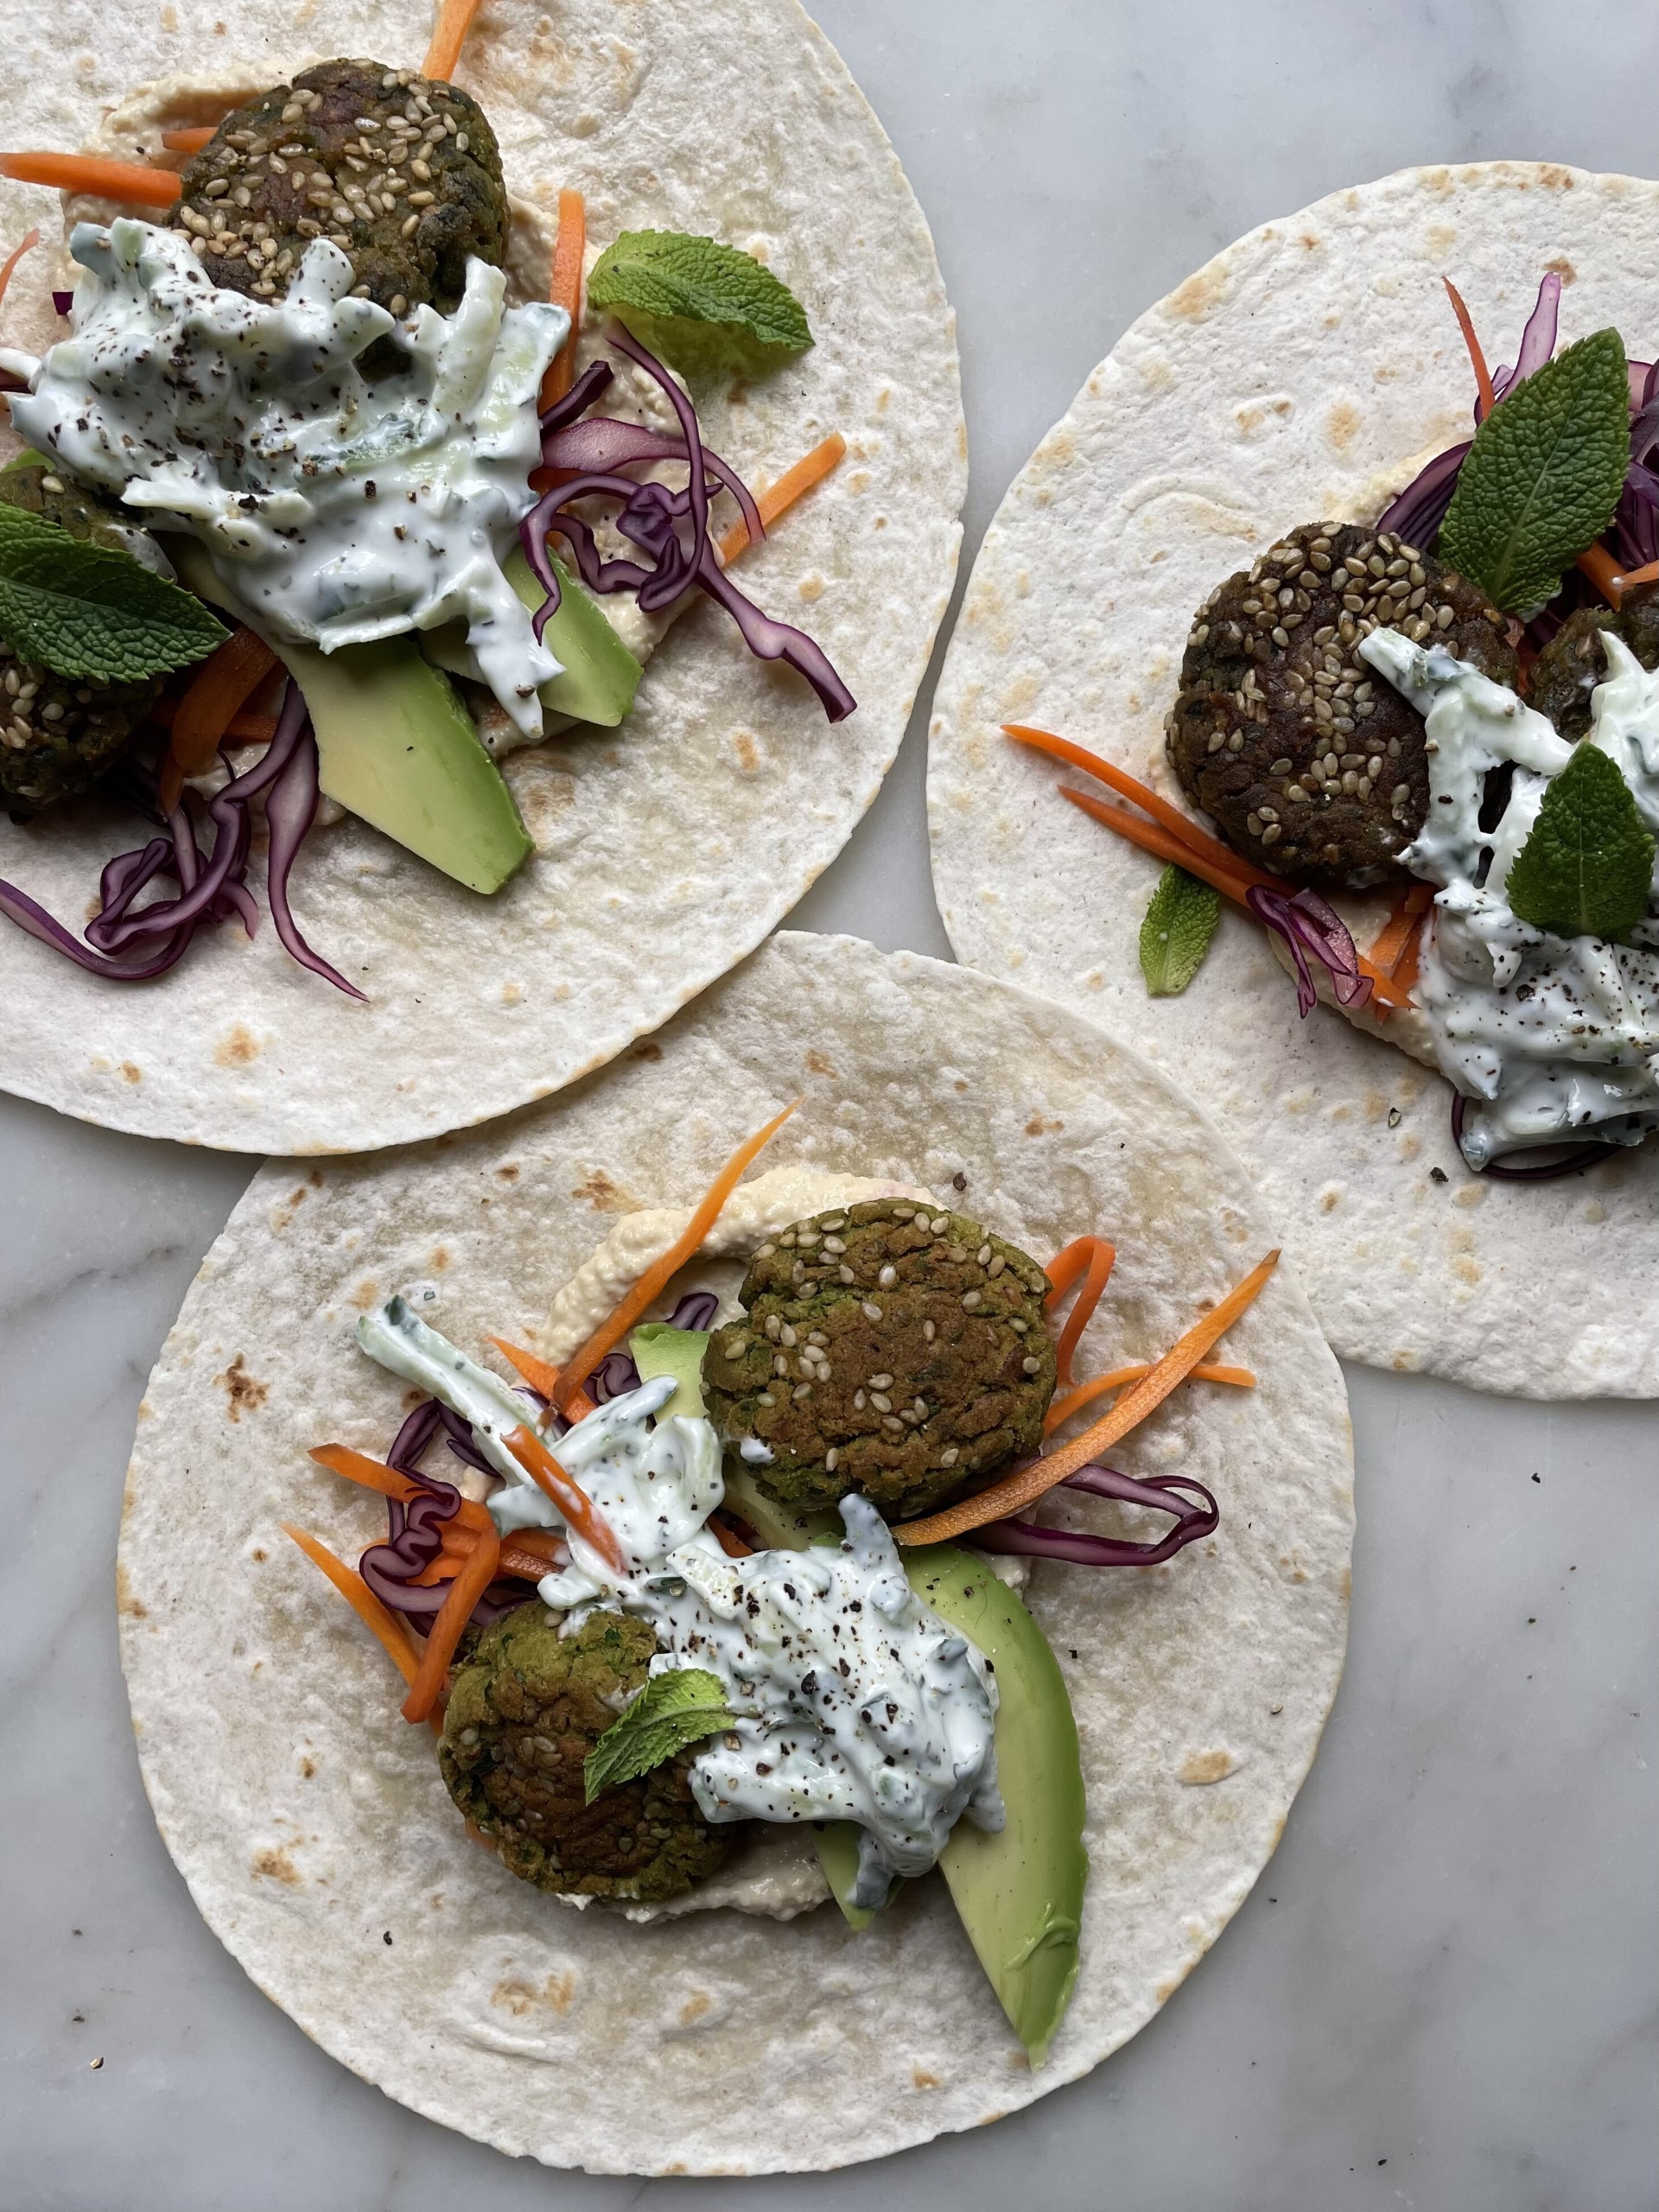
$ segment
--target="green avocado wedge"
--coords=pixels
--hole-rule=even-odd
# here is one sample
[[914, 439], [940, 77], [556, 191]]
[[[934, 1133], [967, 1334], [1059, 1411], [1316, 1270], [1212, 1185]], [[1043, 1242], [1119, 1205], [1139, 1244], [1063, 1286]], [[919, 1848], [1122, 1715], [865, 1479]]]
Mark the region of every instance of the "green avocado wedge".
[[[538, 697], [547, 713], [601, 727], [617, 727], [629, 714], [644, 670], [607, 621], [599, 604], [557, 557], [550, 556], [561, 586], [560, 604], [545, 626], [543, 642], [562, 666], [560, 674], [538, 687]], [[422, 634], [425, 656], [440, 668], [476, 680], [480, 671], [467, 643], [465, 624], [453, 622]], [[542, 607], [545, 595], [520, 550], [513, 549], [502, 563], [502, 570], [524, 605], [533, 613]]]
[[[486, 894], [499, 890], [534, 849], [512, 798], [448, 677], [425, 660], [413, 632], [323, 653], [315, 646], [270, 640], [303, 693], [317, 741], [321, 788], [326, 795], [463, 886]], [[204, 550], [190, 539], [169, 538], [168, 549], [181, 581], [200, 597], [245, 621], [246, 613], [219, 581]]]
[[999, 1783], [1007, 1815], [1004, 1829], [993, 1834], [958, 1821], [938, 1862], [963, 1925], [1007, 2016], [1036, 2066], [1041, 2064], [1065, 2012], [1077, 1974], [1080, 1921], [1089, 1862], [1083, 1841], [1084, 1795], [1076, 1725], [1063, 1676], [1043, 1633], [1015, 1593], [996, 1578], [985, 1560], [954, 1546], [938, 1546], [906, 1554], [906, 1573], [918, 1596], [991, 1661], [1000, 1694], [995, 1736]]
[[637, 1326], [629, 1336], [628, 1347], [643, 1383], [664, 1376], [673, 1376], [677, 1386], [674, 1395], [659, 1409], [658, 1419], [676, 1416], [702, 1417], [706, 1412], [702, 1389], [702, 1365], [709, 1338], [709, 1332], [676, 1329], [665, 1322], [646, 1322]]

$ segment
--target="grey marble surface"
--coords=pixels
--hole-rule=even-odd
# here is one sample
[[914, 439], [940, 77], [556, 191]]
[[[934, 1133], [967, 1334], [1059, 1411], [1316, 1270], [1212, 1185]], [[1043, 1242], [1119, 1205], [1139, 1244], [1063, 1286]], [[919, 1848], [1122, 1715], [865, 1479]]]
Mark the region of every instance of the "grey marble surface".
[[[115, 1655], [111, 1570], [123, 1465], [142, 1382], [187, 1282], [252, 1165], [106, 1135], [0, 1099], [0, 1407], [10, 1537], [0, 1555], [0, 2204], [9, 2212], [411, 2212], [464, 2203], [621, 2209], [644, 2197], [805, 2212], [904, 2198], [918, 2211], [1020, 2203], [1043, 2212], [1310, 2212], [1402, 2206], [1448, 2212], [1645, 2212], [1659, 2195], [1654, 2065], [1659, 1408], [1517, 1406], [1413, 1379], [1352, 1373], [1360, 1516], [1351, 1666], [1320, 1758], [1264, 1880], [1212, 1955], [1145, 2034], [1093, 2076], [996, 2128], [844, 2175], [747, 2184], [611, 2182], [514, 2164], [406, 2113], [322, 2056], [248, 1984], [200, 1923], [156, 1837], [140, 1789]], [[969, 550], [1012, 473], [1128, 319], [1233, 235], [1344, 183], [1410, 162], [1514, 154], [1652, 173], [1659, 17], [1629, 6], [1416, 1], [1387, 9], [1065, 0], [823, 0], [818, 11], [887, 124], [931, 215], [960, 317], [973, 456]], [[880, 803], [795, 919], [944, 953], [926, 877], [917, 731]]]

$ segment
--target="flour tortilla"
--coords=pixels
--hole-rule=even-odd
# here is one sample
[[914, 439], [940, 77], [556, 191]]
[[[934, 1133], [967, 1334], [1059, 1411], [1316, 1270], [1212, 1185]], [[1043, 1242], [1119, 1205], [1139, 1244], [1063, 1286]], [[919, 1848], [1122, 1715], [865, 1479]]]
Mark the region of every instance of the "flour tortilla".
[[[932, 728], [929, 790], [935, 888], [958, 956], [1101, 1020], [1159, 1063], [1214, 1116], [1255, 1178], [1338, 1354], [1381, 1367], [1437, 1373], [1483, 1389], [1547, 1397], [1659, 1394], [1659, 1147], [1650, 1144], [1576, 1179], [1535, 1188], [1472, 1179], [1451, 1139], [1446, 1081], [1323, 1007], [1299, 1025], [1292, 988], [1261, 928], [1229, 908], [1204, 968], [1182, 997], [1150, 999], [1138, 965], [1138, 927], [1160, 866], [1059, 799], [1057, 786], [1088, 780], [1009, 743], [998, 725], [1017, 720], [1067, 734], [1185, 804], [1163, 755], [1163, 727], [1194, 613], [1214, 587], [1302, 521], [1373, 517], [1422, 461], [1469, 432], [1471, 372], [1440, 277], [1454, 277], [1494, 358], [1510, 359], [1546, 267], [1562, 273], [1564, 338], [1615, 324], [1638, 355], [1659, 348], [1659, 184], [1544, 165], [1505, 162], [1408, 171], [1333, 197], [1243, 238], [1132, 325], [1013, 485], [985, 538], [944, 670]], [[1388, 903], [1342, 901], [1362, 947], [1376, 937]], [[1388, 1026], [1408, 1049], [1424, 1047], [1413, 1017]]]
[[[498, 897], [470, 894], [355, 821], [313, 836], [294, 874], [293, 902], [309, 939], [370, 995], [358, 1007], [291, 963], [267, 925], [251, 946], [232, 927], [199, 941], [171, 978], [141, 988], [100, 982], [8, 926], [0, 934], [0, 1086], [101, 1124], [217, 1147], [292, 1154], [361, 1151], [468, 1125], [560, 1089], [659, 1024], [754, 947], [843, 846], [894, 757], [954, 577], [967, 463], [953, 321], [927, 228], [887, 137], [832, 48], [791, 0], [662, 0], [620, 10], [607, 0], [494, 0], [474, 28], [457, 75], [495, 124], [511, 192], [551, 219], [561, 185], [582, 188], [596, 244], [630, 226], [705, 232], [763, 255], [804, 302], [817, 343], [794, 365], [755, 383], [697, 386], [705, 435], [753, 483], [767, 483], [833, 429], [848, 437], [848, 458], [743, 563], [743, 583], [769, 611], [810, 628], [861, 702], [855, 716], [833, 728], [804, 682], [752, 658], [724, 614], [700, 606], [677, 625], [620, 731], [575, 731], [509, 760], [505, 771], [537, 849]], [[322, 0], [295, 15], [254, 0], [182, 0], [125, 13], [119, 35], [84, 54], [48, 15], [19, 22], [0, 99], [0, 143], [79, 146], [144, 82], [193, 73], [149, 125], [217, 115], [224, 94], [269, 85], [321, 56], [346, 54], [418, 66], [431, 20], [417, 0]], [[0, 872], [77, 927], [106, 856], [136, 841], [133, 818], [97, 805], [22, 830], [0, 819]], [[51, 275], [41, 253], [22, 264], [0, 321], [7, 342], [37, 350], [63, 334], [43, 296]], [[0, 239], [56, 214], [41, 191], [0, 181]]]
[[[627, 1210], [694, 1199], [739, 1135], [804, 1094], [769, 1158], [921, 1184], [1043, 1256], [1084, 1229], [1116, 1237], [1118, 1265], [1080, 1355], [1080, 1374], [1160, 1350], [1274, 1242], [1249, 1182], [1212, 1126], [1139, 1058], [1065, 1013], [967, 971], [842, 939], [784, 934], [669, 1027], [556, 1103], [487, 1131], [359, 1162], [262, 1171], [206, 1262], [147, 1387], [130, 1476], [118, 1575], [123, 1651], [144, 1777], [162, 1834], [209, 1923], [261, 1987], [330, 2052], [412, 2108], [506, 2151], [595, 2171], [725, 2172], [824, 2168], [876, 2156], [998, 2116], [1085, 2072], [1143, 2025], [1207, 1950], [1266, 1864], [1313, 1752], [1343, 1663], [1352, 1525], [1351, 1438], [1340, 1374], [1287, 1266], [1223, 1346], [1261, 1377], [1255, 1391], [1190, 1385], [1114, 1457], [1126, 1469], [1187, 1471], [1216, 1489], [1224, 1514], [1217, 1536], [1157, 1570], [1110, 1573], [1039, 1563], [1027, 1594], [1071, 1686], [1088, 1781], [1090, 1860], [1079, 1985], [1046, 2068], [1029, 2071], [935, 1877], [857, 1936], [828, 1908], [785, 1925], [718, 1910], [641, 1929], [611, 1913], [563, 1910], [469, 1843], [441, 1784], [430, 1737], [397, 1719], [397, 1685], [382, 1653], [277, 1529], [291, 1518], [351, 1554], [385, 1526], [374, 1503], [314, 1467], [306, 1447], [328, 1437], [383, 1451], [405, 1394], [353, 1347], [357, 1313], [395, 1284], [440, 1285], [438, 1325], [478, 1352], [491, 1332], [537, 1342], [551, 1297]], [[1116, 1509], [1083, 1500], [1064, 1510], [1104, 1529]]]

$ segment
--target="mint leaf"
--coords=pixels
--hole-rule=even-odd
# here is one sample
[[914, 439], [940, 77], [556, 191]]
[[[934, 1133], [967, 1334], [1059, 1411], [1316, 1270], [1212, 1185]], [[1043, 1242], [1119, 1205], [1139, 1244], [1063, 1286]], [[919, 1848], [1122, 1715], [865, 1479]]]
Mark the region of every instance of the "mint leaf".
[[1166, 867], [1154, 889], [1140, 931], [1139, 955], [1149, 995], [1177, 995], [1187, 987], [1205, 957], [1219, 920], [1220, 899], [1218, 892], [1174, 864]]
[[1439, 539], [1438, 557], [1480, 588], [1502, 612], [1529, 613], [1555, 594], [1564, 569], [1592, 544], [1611, 523], [1626, 475], [1630, 456], [1629, 387], [1624, 350], [1618, 334], [1610, 327], [1572, 346], [1514, 389], [1481, 423], [1463, 467]]
[[43, 664], [61, 676], [96, 682], [134, 682], [199, 661], [230, 634], [201, 602], [123, 551], [78, 539], [51, 521], [0, 502], [0, 631], [22, 658]]
[[700, 1669], [680, 1669], [652, 1677], [615, 1724], [602, 1735], [584, 1762], [585, 1801], [590, 1805], [605, 1789], [634, 1778], [671, 1759], [681, 1751], [731, 1726], [734, 1717], [726, 1706], [724, 1689], [717, 1676]]
[[751, 256], [710, 238], [670, 232], [625, 232], [602, 253], [588, 282], [587, 298], [596, 309], [615, 312], [639, 341], [685, 374], [763, 374], [814, 343], [806, 317], [790, 289]]
[[1596, 746], [1585, 741], [1547, 788], [1534, 826], [1509, 872], [1505, 894], [1511, 910], [1521, 920], [1560, 937], [1591, 936], [1611, 942], [1624, 938], [1648, 910], [1656, 842], [1641, 822], [1633, 795], [1615, 763]]

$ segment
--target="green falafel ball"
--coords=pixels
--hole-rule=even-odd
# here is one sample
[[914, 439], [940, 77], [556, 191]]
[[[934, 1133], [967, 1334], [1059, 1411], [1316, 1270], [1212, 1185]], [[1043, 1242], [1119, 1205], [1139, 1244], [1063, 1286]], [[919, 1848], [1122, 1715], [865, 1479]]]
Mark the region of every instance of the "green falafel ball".
[[633, 1902], [657, 1902], [683, 1894], [722, 1864], [734, 1831], [706, 1822], [690, 1792], [690, 1751], [637, 1779], [611, 1787], [587, 1804], [583, 1770], [586, 1758], [645, 1681], [657, 1644], [648, 1623], [614, 1612], [594, 1611], [573, 1633], [561, 1634], [562, 1618], [535, 1601], [516, 1609], [486, 1630], [454, 1680], [438, 1751], [443, 1779], [456, 1805], [497, 1847], [508, 1870], [548, 1891]]
[[[304, 72], [226, 116], [212, 139], [182, 171], [181, 198], [168, 220], [191, 232], [201, 265], [215, 284], [260, 298], [282, 298], [312, 240], [329, 237], [352, 260], [357, 289], [397, 316], [426, 302], [448, 315], [460, 304], [469, 256], [499, 267], [505, 262], [509, 216], [499, 149], [493, 130], [477, 103], [454, 86], [370, 60], [335, 60]], [[372, 372], [392, 366], [402, 356], [378, 345], [363, 359]]]
[[767, 1496], [796, 1508], [825, 1507], [859, 1490], [891, 1519], [913, 1516], [980, 1490], [1014, 1457], [1036, 1451], [1056, 1380], [1055, 1351], [1043, 1319], [1050, 1282], [1035, 1260], [962, 1215], [890, 1198], [838, 1209], [792, 1226], [757, 1250], [741, 1292], [746, 1320], [714, 1331], [703, 1363], [703, 1392], [710, 1419], [728, 1443], [758, 1440], [773, 1456], [749, 1470]]
[[[164, 679], [159, 675], [135, 682], [102, 683], [63, 676], [25, 658], [0, 634], [0, 804], [15, 822], [27, 821], [60, 800], [87, 791], [122, 757], [136, 732], [146, 724]], [[78, 539], [126, 552], [130, 540], [119, 515], [40, 462], [24, 461], [0, 470], [0, 499], [55, 524]]]

